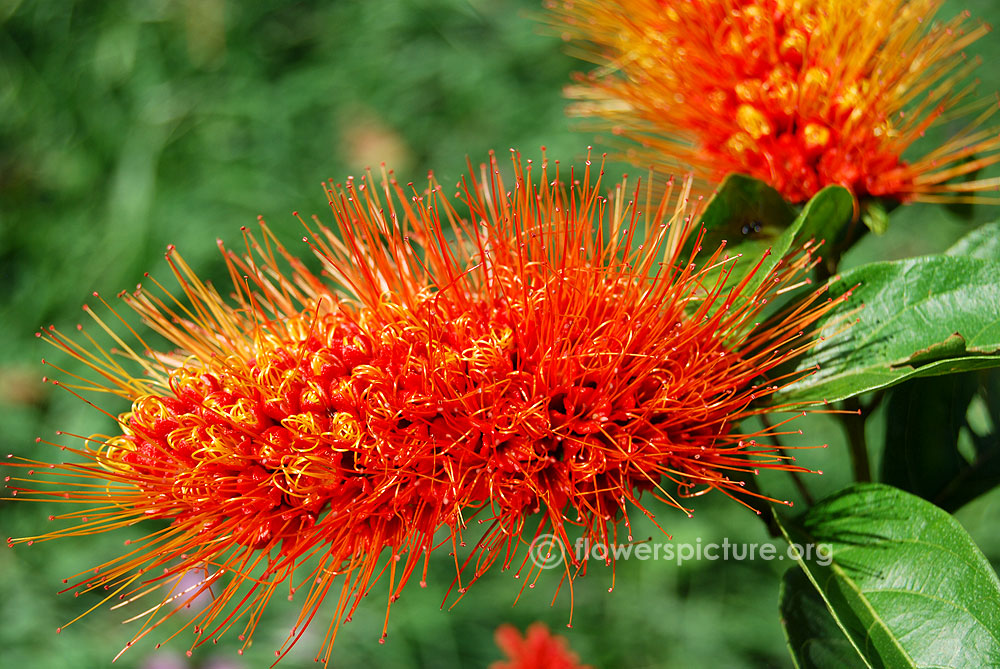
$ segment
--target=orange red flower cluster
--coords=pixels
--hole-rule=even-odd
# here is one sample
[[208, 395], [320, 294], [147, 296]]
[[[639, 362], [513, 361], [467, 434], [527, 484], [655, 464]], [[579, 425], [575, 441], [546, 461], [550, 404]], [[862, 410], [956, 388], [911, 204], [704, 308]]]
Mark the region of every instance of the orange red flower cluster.
[[[599, 66], [570, 89], [575, 114], [601, 119], [603, 126], [644, 146], [633, 154], [634, 161], [694, 169], [711, 184], [729, 172], [744, 172], [768, 182], [792, 202], [803, 202], [827, 184], [843, 184], [859, 198], [872, 196], [898, 200], [995, 202], [1000, 179], [962, 180], [1000, 159], [1000, 129], [983, 125], [998, 107], [994, 99], [972, 100], [974, 85], [966, 80], [977, 62], [965, 58], [962, 50], [988, 32], [988, 26], [969, 23], [967, 13], [941, 25], [931, 22], [944, 0], [574, 0], [550, 3], [556, 25], [566, 39], [574, 39]], [[954, 124], [954, 133], [938, 147], [913, 156], [903, 154], [933, 125], [946, 120]]]
[[492, 663], [489, 669], [593, 669], [587, 665], [579, 665], [579, 657], [569, 649], [565, 638], [553, 635], [543, 623], [533, 623], [523, 636], [512, 625], [502, 625], [495, 632], [496, 643], [507, 656], [509, 660]]
[[[513, 153], [514, 178], [507, 185], [493, 156], [480, 177], [471, 172], [452, 199], [433, 178], [426, 192], [402, 187], [389, 172], [327, 188], [336, 227], [308, 226], [307, 240], [336, 289], [314, 274], [264, 227], [261, 239], [246, 232], [248, 254], [224, 253], [235, 291], [230, 300], [199, 279], [172, 248], [166, 256], [184, 295], [176, 297], [157, 283], [120, 296], [169, 346], [161, 353], [116, 312], [117, 328], [88, 309], [120, 355], [108, 355], [84, 329], [74, 338], [52, 327], [41, 336], [90, 367], [89, 380], [71, 373], [60, 383], [75, 393], [110, 392], [131, 402], [112, 435], [89, 437], [75, 452], [83, 461], [53, 465], [27, 460], [14, 465], [35, 470], [15, 483], [22, 496], [62, 500], [82, 508], [53, 518], [75, 524], [26, 542], [131, 527], [147, 518], [168, 522], [132, 540], [122, 557], [76, 577], [69, 589], [102, 591], [124, 605], [158, 592], [134, 638], [145, 636], [205, 592], [215, 597], [181, 627], [193, 630], [195, 647], [232, 630], [248, 645], [261, 612], [280, 587], [303, 602], [279, 659], [301, 636], [332, 589], [336, 608], [317, 659], [328, 661], [334, 636], [378, 580], [387, 581], [387, 611], [416, 570], [424, 582], [429, 556], [443, 541], [456, 555], [458, 596], [495, 563], [516, 567], [520, 544], [548, 529], [569, 547], [577, 533], [608, 545], [631, 511], [647, 515], [643, 492], [690, 514], [685, 500], [715, 489], [734, 497], [746, 494], [743, 479], [761, 469], [803, 470], [764, 433], [740, 434], [739, 421], [768, 410], [755, 403], [799, 375], [781, 377], [775, 370], [812, 344], [807, 331], [834, 304], [814, 292], [764, 324], [764, 309], [771, 298], [798, 287], [814, 260], [812, 243], [774, 265], [762, 259], [748, 270], [721, 247], [701, 255], [697, 211], [672, 184], [661, 199], [622, 183], [608, 199], [591, 169], [567, 175], [544, 159], [539, 169]], [[473, 520], [484, 528], [466, 556], [458, 557]], [[568, 564], [569, 579], [584, 565]]]

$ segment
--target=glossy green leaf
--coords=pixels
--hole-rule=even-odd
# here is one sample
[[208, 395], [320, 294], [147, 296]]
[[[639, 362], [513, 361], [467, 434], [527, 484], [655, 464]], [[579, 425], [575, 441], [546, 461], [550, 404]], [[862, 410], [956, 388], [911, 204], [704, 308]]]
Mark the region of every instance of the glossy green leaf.
[[1000, 221], [983, 225], [962, 237], [950, 248], [946, 251], [946, 255], [963, 256], [988, 260], [1000, 260]]
[[852, 298], [824, 318], [821, 341], [799, 361], [799, 369], [819, 368], [775, 397], [776, 401], [836, 400], [895, 385], [906, 379], [1000, 366], [1000, 262], [967, 257], [943, 255], [869, 264], [849, 271], [831, 280], [829, 290], [831, 298], [853, 290]]
[[[1000, 415], [1000, 375], [996, 371], [986, 370], [978, 372], [912, 380], [891, 390], [887, 398], [885, 447], [881, 465], [880, 480], [920, 496], [949, 511], [953, 511], [972, 499], [1000, 484], [1000, 439], [990, 417]], [[971, 414], [979, 407], [987, 420], [978, 425]]]
[[706, 230], [704, 247], [715, 248], [725, 239], [730, 248], [746, 246], [746, 253], [751, 256], [758, 255], [791, 224], [796, 220], [796, 212], [781, 196], [776, 190], [764, 182], [742, 174], [728, 174], [717, 189], [703, 211], [701, 223]]
[[853, 214], [853, 199], [848, 190], [838, 186], [829, 186], [818, 193], [806, 204], [793, 223], [770, 245], [770, 253], [746, 288], [748, 292], [756, 288], [797, 244], [801, 244], [811, 239], [828, 239], [836, 237], [850, 220]]
[[[823, 552], [801, 553], [799, 564], [830, 613], [837, 629], [862, 659], [854, 666], [878, 668], [929, 667], [1000, 667], [1000, 581], [982, 553], [955, 519], [929, 502], [895, 488], [880, 484], [861, 484], [846, 489], [812, 507], [799, 521], [778, 520], [787, 540], [801, 546], [825, 547]], [[830, 626], [816, 621], [809, 624], [830, 634]], [[841, 648], [840, 644], [830, 641], [831, 647]]]
[[779, 597], [781, 618], [788, 648], [797, 669], [853, 669], [866, 666], [866, 662], [839, 627], [823, 600], [802, 569], [795, 567], [784, 572]]
[[839, 186], [828, 186], [820, 191], [808, 201], [791, 227], [792, 235], [783, 240], [784, 248], [782, 254], [788, 250], [796, 239], [803, 241], [814, 237], [818, 239], [831, 239], [838, 235], [851, 220], [854, 212], [854, 200], [849, 190]]
[[765, 183], [740, 174], [729, 174], [719, 187], [704, 210], [702, 223], [706, 230], [702, 248], [715, 248], [725, 239], [729, 250], [741, 254], [744, 258], [736, 265], [727, 285], [734, 285], [747, 275], [766, 254], [759, 270], [746, 288], [746, 294], [755, 289], [795, 245], [811, 239], [832, 239], [838, 237], [853, 215], [853, 199], [848, 190], [838, 186], [830, 186], [817, 193], [797, 214], [781, 197], [779, 193]]

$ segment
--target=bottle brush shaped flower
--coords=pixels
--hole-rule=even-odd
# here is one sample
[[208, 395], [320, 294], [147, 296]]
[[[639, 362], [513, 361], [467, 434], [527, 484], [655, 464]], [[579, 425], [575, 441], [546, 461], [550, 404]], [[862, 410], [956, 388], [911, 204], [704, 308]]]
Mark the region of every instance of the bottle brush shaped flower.
[[[38, 335], [77, 360], [55, 383], [85, 399], [107, 392], [131, 403], [110, 432], [60, 446], [76, 457], [65, 462], [12, 458], [21, 473], [11, 485], [22, 498], [59, 501], [69, 510], [49, 518], [64, 527], [13, 544], [131, 528], [135, 533], [120, 556], [71, 578], [68, 590], [103, 592], [117, 606], [138, 605], [136, 641], [171, 620], [194, 634], [192, 648], [231, 631], [248, 645], [262, 611], [279, 589], [301, 600], [301, 611], [277, 656], [281, 658], [304, 633], [328, 595], [335, 604], [317, 660], [328, 661], [336, 631], [380, 580], [389, 610], [415, 572], [424, 586], [430, 554], [442, 546], [454, 554], [456, 599], [494, 564], [522, 569], [519, 547], [547, 530], [568, 547], [574, 534], [608, 543], [633, 511], [652, 517], [643, 492], [689, 514], [688, 499], [713, 490], [753, 501], [742, 480], [761, 469], [803, 470], [773, 439], [779, 427], [742, 434], [739, 423], [774, 408], [757, 403], [805, 373], [777, 370], [813, 344], [812, 326], [836, 303], [813, 291], [763, 321], [769, 299], [803, 286], [816, 244], [808, 243], [779, 262], [726, 255], [724, 246], [701, 254], [697, 207], [672, 183], [661, 198], [623, 182], [606, 198], [592, 168], [568, 174], [543, 159], [540, 169], [512, 153], [513, 181], [507, 186], [496, 158], [463, 179], [453, 198], [432, 178], [426, 191], [400, 185], [389, 171], [326, 187], [335, 226], [304, 222], [305, 241], [323, 264], [325, 278], [315, 275], [263, 225], [260, 237], [245, 231], [247, 254], [222, 250], [232, 279], [231, 297], [198, 278], [173, 247], [165, 255], [181, 291], [172, 293], [154, 279], [120, 297], [167, 346], [158, 346], [120, 311], [84, 308], [114, 347], [106, 352], [82, 325], [73, 336], [52, 326]], [[207, 592], [210, 601], [183, 618], [176, 613]], [[572, 560], [564, 567], [569, 578], [585, 566]], [[462, 551], [475, 525], [475, 546]]]
[[[694, 170], [710, 183], [729, 172], [746, 173], [772, 184], [788, 201], [803, 202], [828, 184], [844, 185], [858, 198], [877, 197], [894, 201], [997, 202], [998, 178], [972, 178], [977, 171], [1000, 160], [1000, 128], [986, 124], [998, 107], [995, 98], [974, 99], [975, 83], [968, 78], [977, 63], [962, 51], [989, 31], [988, 25], [971, 23], [967, 12], [943, 24], [932, 21], [944, 0], [552, 0], [550, 19], [566, 40], [574, 40], [577, 53], [599, 65], [568, 90], [574, 114], [599, 120], [597, 126], [638, 143], [629, 153], [634, 162]], [[911, 148], [930, 126], [947, 122], [953, 131], [940, 146]]]

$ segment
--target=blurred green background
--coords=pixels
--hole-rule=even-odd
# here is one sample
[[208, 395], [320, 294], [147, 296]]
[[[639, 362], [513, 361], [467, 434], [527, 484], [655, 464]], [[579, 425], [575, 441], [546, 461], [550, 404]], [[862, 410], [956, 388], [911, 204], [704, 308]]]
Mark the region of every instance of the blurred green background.
[[[134, 2], [0, 1], [0, 6], [0, 264], [0, 451], [30, 454], [35, 436], [53, 438], [56, 428], [87, 434], [109, 427], [100, 414], [40, 381], [42, 356], [54, 355], [32, 335], [43, 324], [72, 327], [93, 290], [110, 295], [135, 284], [146, 270], [165, 278], [164, 246], [173, 242], [202, 276], [223, 278], [214, 240], [240, 246], [240, 227], [263, 215], [290, 245], [301, 234], [290, 212], [325, 215], [326, 205], [319, 183], [387, 161], [403, 179], [420, 182], [431, 167], [445, 185], [461, 176], [467, 155], [477, 164], [489, 149], [516, 147], [532, 155], [544, 144], [552, 156], [578, 160], [593, 137], [572, 133], [560, 91], [578, 64], [529, 17], [540, 9], [538, 0], [408, 0], [240, 3], [222, 0], [138, 0]], [[334, 667], [485, 667], [500, 656], [491, 637], [498, 623], [541, 620], [568, 638], [583, 660], [597, 667], [790, 667], [777, 614], [778, 581], [788, 562], [631, 562], [619, 563], [613, 594], [610, 570], [596, 570], [575, 583], [574, 629], [567, 630], [568, 593], [549, 606], [556, 578], [545, 579], [512, 607], [520, 582], [498, 570], [475, 586], [454, 610], [438, 610], [451, 576], [446, 565], [436, 570], [426, 591], [413, 586], [393, 610], [387, 644], [377, 644], [384, 610], [379, 589], [337, 638]], [[53, 631], [97, 601], [55, 595], [63, 578], [111, 559], [121, 550], [120, 535], [0, 550], [0, 665], [7, 667], [103, 667], [132, 634], [121, 613], [100, 609], [56, 636]], [[845, 260], [847, 264], [939, 251], [978, 222], [997, 217], [993, 210], [914, 206], [897, 209], [888, 235], [866, 239]], [[276, 601], [261, 625], [254, 647], [240, 659], [227, 639], [185, 658], [183, 638], [158, 652], [145, 642], [119, 660], [119, 667], [267, 667], [294, 617], [294, 605]], [[771, 541], [755, 515], [718, 495], [699, 501], [694, 519], [667, 512], [658, 518], [678, 541]], [[831, 445], [803, 456], [804, 465], [827, 472], [808, 481], [819, 497], [850, 480], [843, 435], [835, 420], [814, 416], [798, 421], [803, 443]], [[994, 563], [1000, 562], [1000, 497], [993, 494], [964, 507], [957, 515]], [[0, 500], [4, 537], [44, 532], [45, 508]], [[1000, 17], [992, 0], [947, 2], [944, 18], [966, 9], [987, 22]], [[305, 637], [281, 667], [309, 666], [320, 639]], [[991, 34], [968, 52], [1000, 63], [1000, 48]], [[981, 67], [983, 95], [1000, 89], [1000, 70]], [[876, 456], [883, 427], [877, 412], [867, 426]], [[764, 487], [794, 497], [789, 481], [773, 474]], [[636, 537], [657, 536], [656, 528], [637, 522]]]

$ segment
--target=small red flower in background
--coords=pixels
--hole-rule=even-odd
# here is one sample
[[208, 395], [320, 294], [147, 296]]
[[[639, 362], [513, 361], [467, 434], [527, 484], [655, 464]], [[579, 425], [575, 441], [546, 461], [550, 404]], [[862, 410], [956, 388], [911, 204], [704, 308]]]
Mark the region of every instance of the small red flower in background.
[[[166, 521], [127, 543], [124, 556], [75, 577], [71, 590], [104, 592], [121, 607], [154, 596], [134, 640], [142, 638], [207, 593], [212, 599], [179, 626], [194, 633], [193, 648], [230, 632], [249, 645], [261, 612], [279, 590], [303, 607], [277, 657], [281, 658], [303, 634], [326, 596], [336, 601], [317, 660], [329, 661], [333, 638], [380, 579], [386, 586], [387, 613], [417, 569], [424, 584], [430, 554], [443, 544], [455, 554], [458, 598], [498, 560], [504, 568], [517, 564], [520, 546], [550, 530], [565, 549], [573, 545], [572, 533], [609, 546], [631, 510], [653, 517], [640, 498], [645, 493], [690, 515], [686, 500], [716, 489], [735, 499], [749, 495], [741, 478], [763, 469], [806, 471], [770, 439], [775, 429], [745, 434], [735, 427], [743, 419], [779, 409], [755, 404], [808, 371], [781, 376], [775, 370], [811, 346], [810, 328], [836, 304], [813, 292], [774, 318], [763, 319], [767, 301], [800, 287], [814, 260], [811, 242], [771, 267], [763, 258], [746, 273], [721, 247], [702, 257], [696, 208], [671, 183], [662, 198], [622, 182], [608, 199], [590, 168], [567, 177], [545, 159], [538, 169], [513, 154], [514, 176], [508, 189], [496, 159], [464, 179], [453, 199], [432, 179], [426, 192], [402, 187], [389, 172], [377, 183], [370, 174], [327, 189], [336, 228], [308, 227], [306, 238], [336, 290], [280, 244], [265, 226], [261, 240], [247, 233], [247, 255], [224, 254], [235, 292], [229, 300], [197, 277], [172, 248], [166, 256], [183, 294], [175, 297], [158, 283], [120, 296], [167, 345], [153, 344], [115, 310], [111, 322], [86, 309], [114, 342], [113, 354], [102, 349], [84, 328], [73, 338], [52, 327], [42, 336], [89, 368], [91, 379], [69, 371], [59, 384], [75, 393], [111, 393], [132, 403], [117, 419], [117, 433], [86, 438], [75, 463], [14, 462], [29, 472], [15, 484], [22, 497], [63, 501], [84, 507], [51, 518], [75, 524], [16, 544], [132, 527], [146, 518]], [[563, 569], [569, 579], [586, 566], [572, 559]], [[476, 545], [460, 557], [469, 531]]]
[[570, 650], [567, 640], [563, 637], [552, 635], [543, 623], [532, 623], [523, 637], [513, 625], [502, 625], [495, 632], [496, 643], [507, 656], [507, 660], [494, 662], [489, 669], [593, 669], [588, 665], [580, 665], [578, 656]]
[[[977, 194], [998, 189], [1000, 179], [951, 182], [1000, 160], [1000, 131], [983, 125], [997, 107], [995, 99], [971, 101], [974, 85], [965, 81], [976, 63], [965, 58], [962, 50], [989, 31], [986, 25], [970, 25], [966, 14], [940, 25], [931, 23], [943, 0], [737, 0], [577, 0], [549, 3], [563, 38], [577, 40], [600, 67], [569, 89], [574, 114], [597, 118], [613, 131], [646, 147], [629, 153], [634, 161], [691, 169], [712, 183], [728, 172], [743, 172], [768, 182], [792, 202], [804, 201], [828, 184], [844, 185], [859, 198], [874, 196], [899, 201], [998, 202], [997, 197]], [[959, 130], [943, 144], [904, 158], [904, 154], [931, 124], [960, 118]]]

